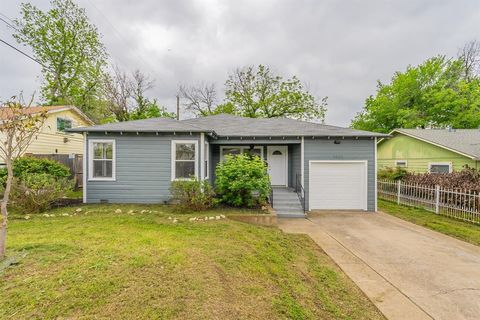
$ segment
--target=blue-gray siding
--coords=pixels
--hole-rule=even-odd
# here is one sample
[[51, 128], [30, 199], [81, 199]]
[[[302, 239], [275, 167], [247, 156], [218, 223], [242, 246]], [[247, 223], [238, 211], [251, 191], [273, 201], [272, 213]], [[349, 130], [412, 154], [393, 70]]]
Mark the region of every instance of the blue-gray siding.
[[301, 144], [294, 144], [288, 146], [288, 150], [289, 168], [288, 173], [289, 171], [289, 186], [291, 187], [295, 187], [297, 173], [300, 177], [301, 175]]
[[375, 211], [375, 205], [375, 145], [374, 140], [368, 139], [358, 139], [360, 140], [351, 139], [339, 140], [341, 144], [334, 144], [334, 140], [320, 139], [316, 139], [314, 140], [305, 138], [304, 143], [304, 150], [305, 154], [304, 161], [304, 166], [306, 201], [306, 205], [308, 208], [309, 198], [309, 161], [314, 160], [368, 160], [368, 193], [367, 198], [368, 200], [367, 207], [369, 211]]
[[[103, 134], [89, 134], [86, 140], [99, 139], [114, 139], [116, 143], [116, 181], [91, 181], [87, 181], [87, 203], [95, 203], [105, 200], [109, 202], [124, 203], [158, 203], [169, 200], [170, 196], [169, 188], [171, 181], [171, 140], [200, 140], [200, 134], [167, 136], [148, 134], [135, 135]], [[88, 163], [84, 173], [88, 176]]]

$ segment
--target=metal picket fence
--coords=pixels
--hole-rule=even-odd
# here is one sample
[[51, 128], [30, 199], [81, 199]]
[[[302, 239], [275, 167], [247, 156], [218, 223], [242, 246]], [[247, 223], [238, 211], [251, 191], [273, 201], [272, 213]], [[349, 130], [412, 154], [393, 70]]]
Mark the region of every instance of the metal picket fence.
[[395, 202], [400, 205], [404, 205], [409, 206], [423, 208], [434, 213], [478, 224], [480, 224], [480, 193], [464, 190], [459, 190], [445, 189], [438, 186], [428, 186], [402, 182], [403, 181], [378, 180], [377, 184], [378, 197], [387, 200]]

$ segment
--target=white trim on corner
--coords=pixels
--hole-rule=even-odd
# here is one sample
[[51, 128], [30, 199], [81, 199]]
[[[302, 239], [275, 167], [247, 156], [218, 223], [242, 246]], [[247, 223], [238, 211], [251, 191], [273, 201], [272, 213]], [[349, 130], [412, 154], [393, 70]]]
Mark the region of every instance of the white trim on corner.
[[449, 167], [449, 173], [452, 173], [453, 171], [453, 169], [452, 162], [429, 162], [428, 165], [428, 172], [431, 173], [431, 166], [434, 165], [444, 165]]
[[87, 134], [85, 131], [83, 134], [83, 142], [84, 146], [83, 147], [84, 151], [83, 156], [83, 160], [82, 158], [83, 164], [82, 183], [83, 203], [87, 203], [87, 175], [89, 171], [87, 165], [88, 150], [87, 147], [88, 147], [87, 142]]
[[304, 167], [304, 149], [305, 151], [304, 144], [304, 136], [302, 136], [301, 139], [301, 177], [302, 187], [305, 188], [305, 184]]
[[285, 186], [288, 187], [289, 178], [288, 175], [288, 146], [286, 145], [268, 145], [267, 148], [267, 160], [270, 155], [270, 150], [274, 148], [279, 149], [277, 148], [282, 148], [282, 150], [284, 150], [286, 164], [285, 162]]
[[[378, 173], [377, 154], [377, 137], [375, 137], [374, 140], [374, 159], [375, 163], [374, 168], [374, 175], [375, 173], [374, 180], [374, 191], [375, 195], [374, 200], [375, 201], [374, 210], [376, 213], [378, 210], [378, 189], [377, 191], [378, 186], [377, 177]], [[367, 210], [368, 208], [368, 173], [367, 175]], [[368, 166], [367, 169], [368, 171]]]
[[[88, 181], [116, 181], [116, 143], [115, 139], [89, 139], [88, 142]], [[112, 143], [112, 177], [106, 178], [97, 178], [93, 177], [93, 143]]]
[[202, 131], [202, 133], [200, 133], [200, 179], [198, 180], [204, 180], [205, 178], [205, 135]]
[[[364, 163], [365, 167], [365, 180], [366, 188], [365, 190], [366, 194], [365, 196], [364, 211], [368, 211], [368, 160], [310, 160], [309, 163], [309, 175], [311, 172], [311, 167], [312, 163]], [[311, 211], [311, 198], [310, 196], [308, 200], [309, 211]], [[308, 190], [310, 190], [311, 179], [309, 177], [309, 186]]]
[[408, 166], [408, 160], [399, 159], [395, 159], [397, 160], [394, 160], [394, 164], [396, 168], [398, 166], [398, 162], [404, 162], [405, 164], [404, 168], [407, 168]]
[[176, 144], [194, 144], [195, 146], [195, 164], [194, 168], [195, 174], [194, 172], [195, 177], [199, 178], [198, 174], [199, 152], [198, 140], [172, 140], [171, 143], [171, 181], [180, 180], [190, 180], [188, 179], [176, 179], [175, 177], [176, 171], [175, 173], [176, 152]]

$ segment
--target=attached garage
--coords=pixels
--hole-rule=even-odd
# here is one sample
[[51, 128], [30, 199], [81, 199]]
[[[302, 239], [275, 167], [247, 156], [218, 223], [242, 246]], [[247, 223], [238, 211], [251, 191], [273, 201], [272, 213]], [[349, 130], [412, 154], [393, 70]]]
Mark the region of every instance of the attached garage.
[[368, 161], [359, 160], [353, 161], [332, 161], [328, 160], [324, 161], [316, 161], [314, 160], [309, 162], [309, 207], [311, 210], [318, 209], [341, 210], [367, 210], [368, 178]]

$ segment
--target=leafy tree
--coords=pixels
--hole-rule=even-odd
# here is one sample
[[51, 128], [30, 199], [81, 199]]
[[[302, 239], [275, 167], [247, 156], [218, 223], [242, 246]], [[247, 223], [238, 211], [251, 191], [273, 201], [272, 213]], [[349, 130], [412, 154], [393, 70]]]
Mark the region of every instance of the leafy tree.
[[0, 132], [3, 136], [2, 143], [0, 143], [0, 157], [4, 160], [6, 167], [7, 175], [3, 192], [3, 197], [0, 207], [1, 214], [0, 227], [0, 261], [5, 257], [6, 245], [8, 213], [7, 207], [8, 207], [14, 174], [13, 163], [23, 154], [30, 144], [33, 139], [38, 133], [46, 118], [46, 111], [40, 113], [34, 114], [24, 111], [31, 106], [32, 99], [27, 105], [21, 97], [14, 97], [2, 105], [4, 116], [0, 128]]
[[21, 8], [21, 18], [15, 20], [16, 30], [14, 36], [19, 43], [30, 46], [34, 52], [34, 57], [42, 63], [43, 82], [41, 92], [43, 99], [49, 104], [72, 104], [79, 107], [88, 115], [98, 95], [106, 63], [107, 54], [96, 27], [90, 23], [84, 9], [79, 7], [71, 0], [51, 0], [51, 9], [45, 12], [30, 3], [22, 3]]
[[426, 127], [441, 128], [449, 126], [460, 128], [477, 128], [480, 124], [480, 80], [465, 72], [465, 62], [461, 59], [448, 59], [443, 56], [438, 56], [429, 59], [418, 66], [408, 66], [405, 72], [396, 72], [389, 84], [378, 83], [376, 95], [366, 99], [364, 109], [352, 120], [352, 128], [382, 132], [388, 132], [396, 128], [409, 128]]
[[260, 117], [266, 118], [277, 117], [286, 117], [298, 119], [317, 119], [324, 120], [327, 102], [327, 97], [323, 98], [320, 102], [310, 93], [306, 90], [298, 78], [294, 77], [285, 80], [280, 76], [273, 74], [267, 66], [259, 65], [257, 68], [253, 67], [248, 67], [236, 70], [228, 78], [225, 84], [225, 101], [235, 114], [243, 116], [255, 118]]
[[327, 102], [326, 96], [319, 103], [314, 96], [307, 91], [299, 80], [295, 77], [285, 80], [281, 76], [273, 75], [268, 67], [259, 64], [258, 68], [250, 67], [235, 70], [228, 78], [225, 84], [225, 102], [217, 105], [217, 92], [214, 84], [204, 83], [197, 86], [189, 86], [181, 85], [179, 89], [180, 97], [184, 100], [183, 105], [187, 110], [198, 116], [203, 116], [226, 113], [256, 118], [286, 117], [298, 119], [315, 119], [324, 120]]

